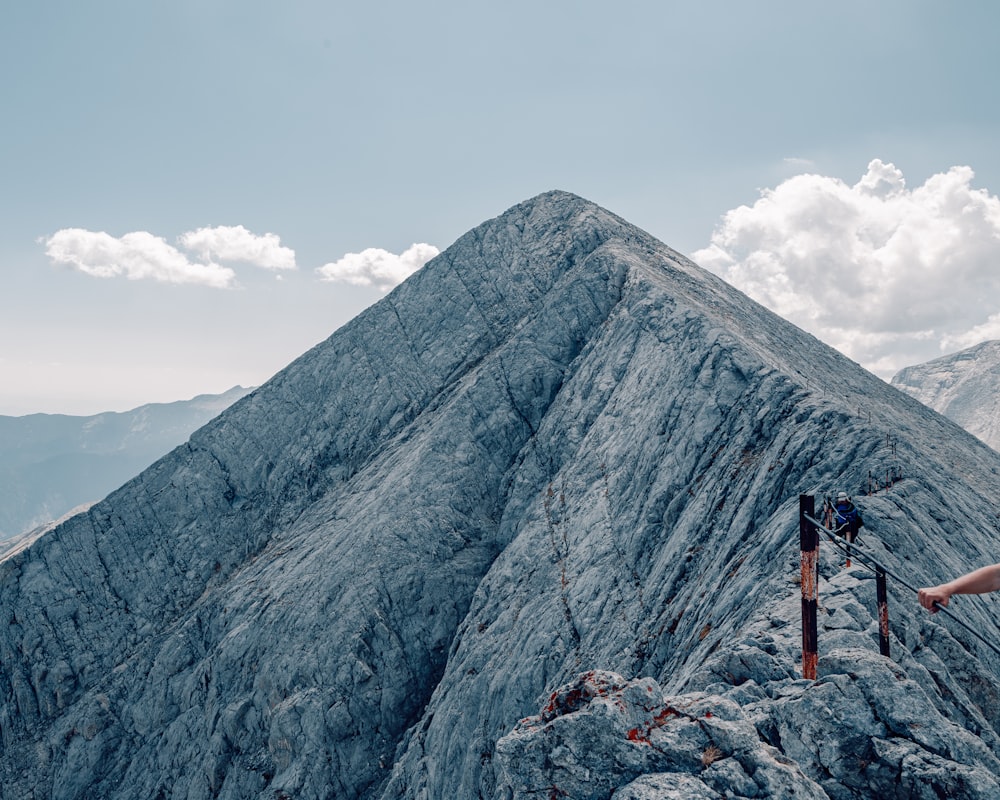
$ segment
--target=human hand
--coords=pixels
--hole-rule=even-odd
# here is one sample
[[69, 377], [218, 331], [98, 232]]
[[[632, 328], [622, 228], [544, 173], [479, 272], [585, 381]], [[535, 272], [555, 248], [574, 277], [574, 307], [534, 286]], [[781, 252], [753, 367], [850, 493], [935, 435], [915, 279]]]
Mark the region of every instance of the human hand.
[[918, 600], [921, 605], [932, 613], [936, 613], [940, 609], [935, 605], [939, 603], [941, 607], [947, 607], [952, 593], [946, 589], [944, 584], [940, 586], [920, 588], [918, 591]]

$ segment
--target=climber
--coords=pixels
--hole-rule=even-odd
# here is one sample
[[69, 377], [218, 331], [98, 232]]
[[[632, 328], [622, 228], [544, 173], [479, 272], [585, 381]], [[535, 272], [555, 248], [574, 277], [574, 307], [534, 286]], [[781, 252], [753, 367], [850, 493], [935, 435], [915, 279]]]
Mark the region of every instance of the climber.
[[965, 574], [949, 582], [932, 587], [926, 587], [918, 589], [918, 599], [921, 605], [932, 613], [936, 613], [939, 609], [936, 604], [947, 608], [951, 596], [955, 594], [981, 594], [993, 592], [1000, 590], [1000, 564], [994, 564], [989, 566], [982, 567]]
[[835, 512], [834, 516], [835, 528], [837, 530], [847, 527], [845, 538], [850, 542], [855, 541], [858, 532], [864, 523], [859, 511], [845, 492], [841, 491], [837, 496], [834, 506]]

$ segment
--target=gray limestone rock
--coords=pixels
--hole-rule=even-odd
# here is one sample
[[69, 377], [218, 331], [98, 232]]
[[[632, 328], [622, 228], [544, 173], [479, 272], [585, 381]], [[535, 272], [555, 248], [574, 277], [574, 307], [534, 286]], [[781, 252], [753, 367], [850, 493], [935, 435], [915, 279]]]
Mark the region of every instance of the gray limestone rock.
[[628, 681], [611, 672], [587, 672], [554, 692], [538, 715], [521, 719], [513, 731], [498, 741], [496, 748], [498, 767], [497, 800], [526, 800], [541, 796], [570, 797], [585, 800], [622, 796], [641, 798], [688, 797], [701, 798], [794, 796], [800, 798], [826, 798], [823, 790], [791, 764], [778, 758], [734, 703], [709, 695], [665, 696], [657, 682], [650, 678]]
[[949, 355], [903, 369], [892, 378], [892, 385], [911, 395], [972, 433], [994, 448], [1000, 450], [1000, 347], [1000, 341], [990, 340]]
[[[820, 680], [800, 679], [798, 496], [848, 490], [864, 511], [866, 552], [919, 586], [994, 560], [1000, 546], [994, 499], [1000, 494], [1000, 454], [758, 305], [633, 226], [576, 196], [553, 191], [477, 227], [379, 302], [111, 495], [0, 561], [0, 779], [4, 798], [360, 798], [494, 798], [526, 792], [555, 770], [585, 796], [691, 797], [865, 797], [937, 792], [949, 779], [987, 797], [1000, 750], [995, 712], [1000, 679], [994, 654], [964, 630], [925, 613], [899, 583], [889, 586], [893, 661], [878, 656], [873, 580], [836, 551], [823, 550], [820, 587]], [[523, 724], [584, 673], [606, 692], [549, 718]], [[952, 604], [976, 630], [1000, 639], [989, 599]], [[868, 474], [891, 468], [903, 479], [867, 498]]]

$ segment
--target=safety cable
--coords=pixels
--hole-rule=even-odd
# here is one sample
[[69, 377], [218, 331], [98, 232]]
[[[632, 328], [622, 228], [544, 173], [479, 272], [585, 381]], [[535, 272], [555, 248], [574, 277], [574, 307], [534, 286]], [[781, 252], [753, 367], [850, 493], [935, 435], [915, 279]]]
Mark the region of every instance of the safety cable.
[[[859, 550], [860, 542], [850, 542], [836, 532], [848, 526], [844, 525], [833, 531], [826, 528], [823, 523], [803, 511], [803, 517], [826, 535], [832, 543], [851, 558], [855, 559], [870, 570], [876, 573], [880, 572], [892, 578], [914, 593], [919, 593], [918, 589], [888, 569], [869, 554]], [[971, 633], [1000, 656], [1000, 647], [986, 639], [982, 634], [962, 620], [940, 603], [934, 602], [934, 607]]]

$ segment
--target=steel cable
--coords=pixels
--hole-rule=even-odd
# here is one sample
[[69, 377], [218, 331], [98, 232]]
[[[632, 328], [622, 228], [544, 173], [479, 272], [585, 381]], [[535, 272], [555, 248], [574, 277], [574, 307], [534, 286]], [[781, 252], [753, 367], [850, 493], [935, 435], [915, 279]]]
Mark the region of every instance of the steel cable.
[[[857, 549], [863, 547], [860, 542], [850, 542], [836, 532], [848, 526], [843, 525], [835, 530], [828, 529], [818, 520], [808, 514], [803, 513], [803, 517], [824, 533], [831, 542], [849, 557], [856, 560], [865, 567], [877, 574], [880, 571], [914, 593], [918, 594], [919, 590], [877, 561], [869, 554]], [[940, 603], [935, 602], [934, 606], [938, 611], [942, 612], [989, 647], [1000, 656], [1000, 647], [989, 641], [978, 631], [966, 623]]]

